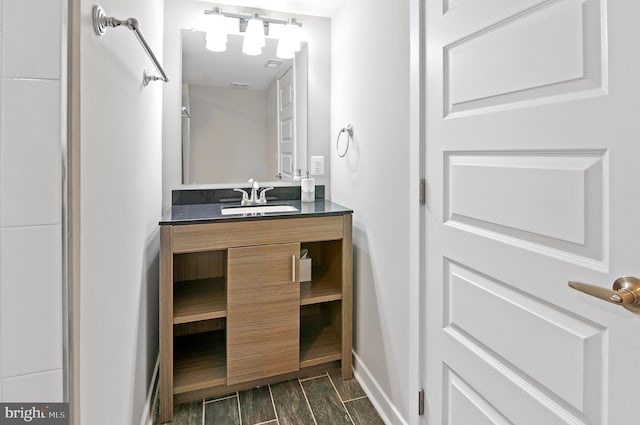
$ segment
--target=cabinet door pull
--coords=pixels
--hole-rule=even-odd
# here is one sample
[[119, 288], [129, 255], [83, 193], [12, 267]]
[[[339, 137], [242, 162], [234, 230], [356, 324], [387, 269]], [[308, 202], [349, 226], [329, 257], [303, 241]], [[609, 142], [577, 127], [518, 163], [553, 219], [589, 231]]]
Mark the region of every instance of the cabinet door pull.
[[296, 256], [294, 253], [292, 256], [292, 282], [294, 282], [295, 284], [296, 278], [295, 280], [296, 270]]

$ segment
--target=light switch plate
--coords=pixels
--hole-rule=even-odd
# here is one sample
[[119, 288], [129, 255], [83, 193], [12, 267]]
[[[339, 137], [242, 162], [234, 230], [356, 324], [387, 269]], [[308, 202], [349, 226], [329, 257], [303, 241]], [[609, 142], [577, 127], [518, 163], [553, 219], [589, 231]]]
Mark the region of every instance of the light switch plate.
[[324, 156], [311, 156], [311, 167], [310, 174], [320, 176], [324, 175]]

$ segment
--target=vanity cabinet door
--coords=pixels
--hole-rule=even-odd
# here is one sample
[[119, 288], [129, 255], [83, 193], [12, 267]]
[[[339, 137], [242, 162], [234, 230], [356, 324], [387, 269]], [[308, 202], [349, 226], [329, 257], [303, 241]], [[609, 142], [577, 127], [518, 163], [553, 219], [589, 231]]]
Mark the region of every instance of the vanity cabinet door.
[[300, 295], [298, 266], [300, 245], [296, 243], [289, 243], [235, 248], [230, 248], [228, 252], [227, 293], [227, 384], [230, 385], [264, 378], [299, 370]]

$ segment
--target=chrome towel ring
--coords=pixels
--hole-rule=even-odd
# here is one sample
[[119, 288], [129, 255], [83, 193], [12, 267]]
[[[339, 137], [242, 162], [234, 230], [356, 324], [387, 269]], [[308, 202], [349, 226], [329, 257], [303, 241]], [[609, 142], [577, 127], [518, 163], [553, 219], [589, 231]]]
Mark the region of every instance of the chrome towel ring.
[[[347, 153], [349, 148], [350, 142], [353, 137], [354, 133], [354, 126], [351, 124], [349, 124], [345, 127], [344, 127], [339, 131], [336, 142], [336, 148], [339, 157], [344, 157]], [[348, 134], [347, 135], [347, 140], [346, 147], [343, 153], [341, 155], [339, 146], [341, 135], [344, 133]]]

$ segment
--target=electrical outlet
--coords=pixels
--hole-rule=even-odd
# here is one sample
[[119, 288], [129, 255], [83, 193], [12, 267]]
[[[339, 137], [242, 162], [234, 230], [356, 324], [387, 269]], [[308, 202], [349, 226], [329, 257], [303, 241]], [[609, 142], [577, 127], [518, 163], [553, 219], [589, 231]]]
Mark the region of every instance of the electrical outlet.
[[311, 167], [310, 174], [313, 175], [320, 176], [324, 175], [324, 156], [311, 156]]

